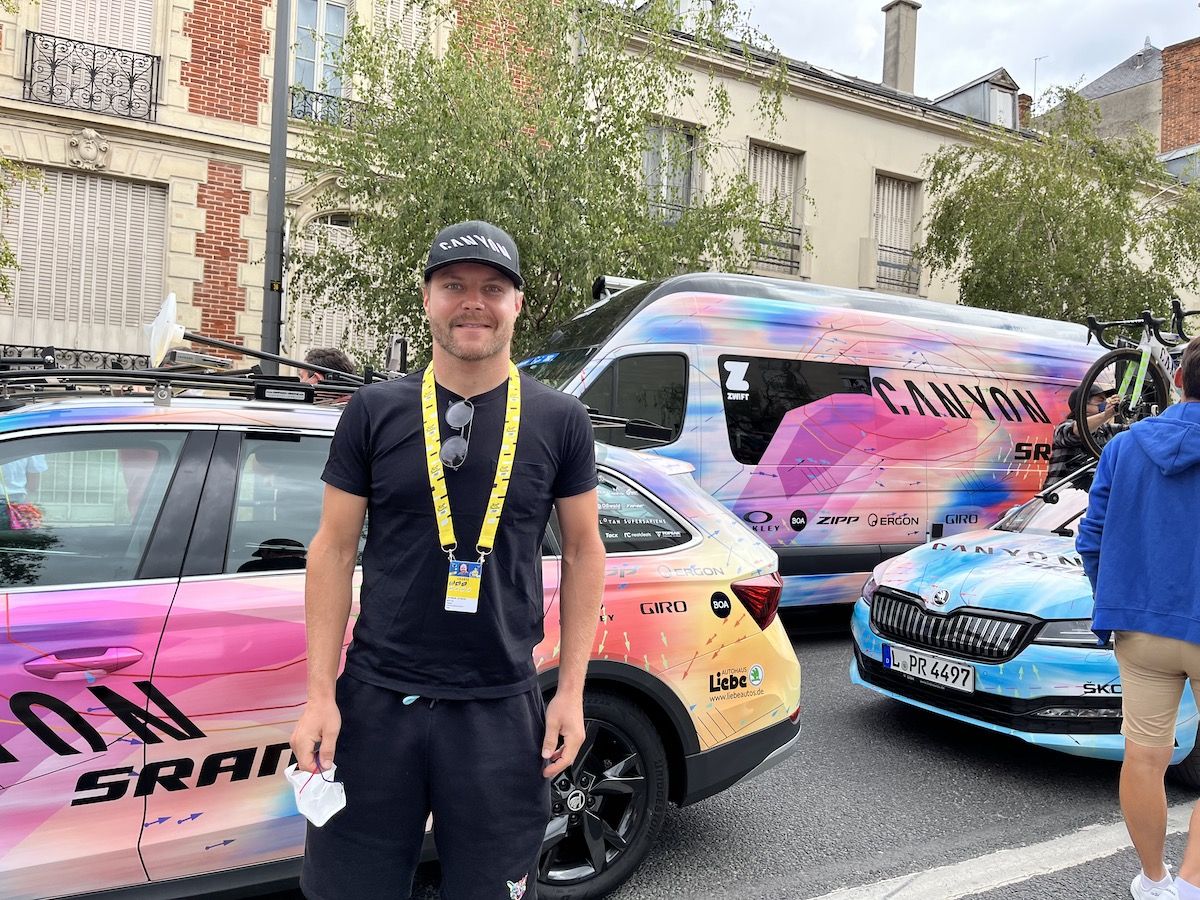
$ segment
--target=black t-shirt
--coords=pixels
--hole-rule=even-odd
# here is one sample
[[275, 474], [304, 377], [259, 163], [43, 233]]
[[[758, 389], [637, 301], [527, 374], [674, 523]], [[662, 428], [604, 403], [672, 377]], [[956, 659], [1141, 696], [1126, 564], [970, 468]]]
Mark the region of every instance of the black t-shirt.
[[[427, 471], [421, 407], [422, 371], [401, 379], [368, 385], [354, 393], [339, 421], [322, 479], [337, 488], [369, 499], [359, 616], [347, 654], [346, 672], [359, 679], [389, 689], [433, 698], [460, 699], [504, 697], [529, 689], [537, 679], [531, 651], [543, 637], [542, 541], [554, 500], [586, 492], [597, 485], [592, 426], [580, 400], [547, 387], [526, 374], [521, 376], [521, 419], [513, 471], [493, 550], [484, 566], [478, 609], [474, 614], [445, 611], [448, 560], [440, 545]], [[467, 458], [458, 470], [445, 473], [458, 547], [456, 559], [474, 562], [477, 539], [493, 484], [506, 410], [507, 382], [475, 398]], [[438, 385], [436, 393], [443, 442], [458, 431], [445, 424], [445, 409], [459, 397]]]

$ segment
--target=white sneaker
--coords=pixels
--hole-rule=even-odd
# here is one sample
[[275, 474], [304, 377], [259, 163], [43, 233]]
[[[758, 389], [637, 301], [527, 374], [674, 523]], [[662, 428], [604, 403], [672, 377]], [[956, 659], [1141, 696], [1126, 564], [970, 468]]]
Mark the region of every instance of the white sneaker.
[[1170, 882], [1164, 886], [1158, 886], [1147, 888], [1143, 886], [1142, 874], [1140, 870], [1131, 883], [1130, 892], [1134, 900], [1178, 900], [1179, 895], [1174, 883]]

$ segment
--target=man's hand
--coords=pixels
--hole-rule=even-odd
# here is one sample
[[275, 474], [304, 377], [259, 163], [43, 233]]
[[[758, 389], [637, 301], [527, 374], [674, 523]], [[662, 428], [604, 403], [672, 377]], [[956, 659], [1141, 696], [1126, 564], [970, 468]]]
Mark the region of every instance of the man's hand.
[[[582, 695], [567, 695], [557, 692], [546, 709], [546, 733], [543, 741], [542, 756], [545, 762], [543, 773], [548, 780], [554, 778], [574, 762], [585, 735]], [[562, 748], [558, 747], [560, 736], [562, 740]]]
[[[326, 770], [333, 764], [336, 745], [341, 726], [340, 713], [333, 699], [325, 701], [309, 701], [295, 727], [290, 742], [299, 769], [313, 773]], [[317, 757], [318, 744], [319, 748], [319, 768]]]

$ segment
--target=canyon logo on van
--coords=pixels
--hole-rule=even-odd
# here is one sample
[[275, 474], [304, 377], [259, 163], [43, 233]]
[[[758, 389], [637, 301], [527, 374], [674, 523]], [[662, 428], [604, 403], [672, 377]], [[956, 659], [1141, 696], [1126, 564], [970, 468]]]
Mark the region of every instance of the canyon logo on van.
[[652, 422], [670, 428], [675, 439], [663, 446], [621, 436], [600, 438], [692, 463], [699, 483], [777, 551], [785, 582], [783, 605], [852, 602], [872, 567], [914, 546], [995, 520], [1041, 488], [1047, 469], [1054, 426], [1067, 416], [1067, 397], [1100, 351], [1087, 345], [1084, 326], [897, 296], [764, 278], [705, 273], [634, 285], [560, 326], [547, 346], [521, 365], [545, 382], [574, 394], [601, 413]]

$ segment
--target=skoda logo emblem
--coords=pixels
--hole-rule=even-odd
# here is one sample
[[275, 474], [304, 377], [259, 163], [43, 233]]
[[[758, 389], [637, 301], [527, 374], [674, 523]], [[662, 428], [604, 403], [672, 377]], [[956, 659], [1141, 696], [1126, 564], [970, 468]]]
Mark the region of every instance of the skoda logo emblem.
[[931, 601], [931, 605], [941, 606], [945, 605], [949, 599], [949, 591], [945, 589], [940, 589], [933, 594]]
[[585, 804], [585, 796], [583, 792], [579, 790], [575, 790], [570, 793], [566, 799], [566, 806], [571, 812], [576, 813], [582, 810]]

